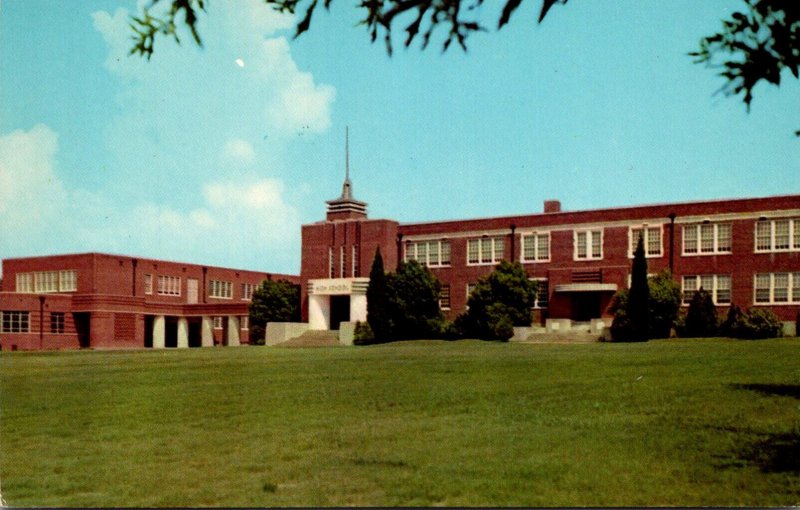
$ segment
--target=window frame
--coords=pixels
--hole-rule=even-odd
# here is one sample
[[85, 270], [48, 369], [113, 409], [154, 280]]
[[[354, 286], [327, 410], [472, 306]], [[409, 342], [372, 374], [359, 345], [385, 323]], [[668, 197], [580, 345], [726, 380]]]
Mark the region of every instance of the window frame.
[[182, 286], [181, 277], [177, 276], [163, 275], [158, 275], [157, 282], [157, 294], [161, 296], [181, 297]]
[[[756, 221], [754, 225], [754, 253], [775, 253], [796, 252], [800, 251], [800, 218], [773, 218], [769, 219], [763, 218]], [[778, 224], [786, 223], [786, 243], [785, 247], [778, 247]], [[766, 246], [759, 247], [759, 239], [763, 240], [764, 235], [758, 231], [763, 226], [768, 226], [768, 241]]]
[[66, 312], [50, 312], [50, 334], [65, 334]]
[[451, 310], [452, 301], [451, 288], [451, 284], [442, 284], [440, 289], [439, 300], [438, 298], [439, 306], [440, 310], [447, 311]]
[[210, 279], [208, 286], [208, 297], [216, 299], [233, 299], [233, 292], [232, 281]]
[[[714, 306], [726, 306], [732, 304], [732, 274], [720, 273], [718, 274], [692, 274], [682, 275], [681, 280], [681, 306], [685, 307], [689, 305], [695, 292], [702, 288], [711, 295]], [[686, 283], [689, 278], [695, 279], [696, 283], [693, 289], [687, 290]], [[719, 297], [721, 291], [727, 292], [727, 300], [721, 301]], [[711, 278], [711, 289], [705, 287], [703, 280]], [[727, 288], [721, 288], [720, 281], [727, 281]]]
[[[682, 241], [681, 239], [682, 256], [698, 256], [721, 255], [727, 255], [732, 254], [733, 236], [733, 223], [719, 222], [717, 223], [695, 223], [682, 225]], [[704, 227], [712, 226], [712, 251], [702, 251], [702, 231]], [[728, 227], [728, 236], [727, 249], [720, 247], [720, 227]], [[690, 229], [695, 237], [696, 251], [687, 251], [687, 233]]]
[[[413, 241], [407, 241], [404, 246], [403, 258], [404, 262], [416, 261], [425, 266], [431, 268], [446, 267], [451, 267], [451, 247], [449, 239], [437, 239], [435, 240]], [[420, 247], [425, 245], [424, 254], [424, 260], [422, 260]], [[436, 263], [431, 261], [435, 258], [431, 254], [435, 254]]]
[[[577, 229], [573, 230], [573, 261], [586, 261], [603, 260], [604, 244], [604, 228], [588, 228], [586, 229]], [[584, 233], [585, 241], [586, 257], [579, 257], [579, 236]], [[599, 237], [599, 254], [594, 253], [595, 237]]]
[[[492, 236], [486, 235], [484, 236], [471, 238], [467, 240], [467, 266], [496, 265], [505, 259], [505, 236]], [[477, 261], [470, 261], [470, 246], [474, 243], [477, 247]]]
[[[551, 231], [533, 231], [521, 234], [521, 262], [526, 263], [536, 263], [551, 262]], [[540, 257], [540, 239], [546, 241], [546, 257]], [[528, 258], [526, 249], [529, 242], [534, 244], [532, 245], [533, 258]]]
[[[643, 234], [643, 244], [646, 258], [660, 258], [664, 256], [663, 235], [663, 224], [654, 225], [646, 224], [642, 224], [628, 227], [628, 258], [632, 259], [638, 243], [638, 237], [634, 240], [634, 231], [642, 230]], [[658, 254], [650, 253], [650, 230], [658, 230]]]
[[[778, 271], [766, 273], [755, 273], [753, 276], [753, 304], [759, 306], [783, 306], [800, 304], [800, 271]], [[776, 300], [776, 290], [778, 290], [776, 283], [777, 277], [786, 277], [786, 286], [779, 289], [785, 291], [786, 299], [781, 301]], [[768, 296], [768, 300], [759, 300], [759, 291], [766, 291]], [[759, 286], [759, 278], [767, 278], [768, 286]]]
[[4, 310], [0, 312], [0, 333], [7, 334], [23, 334], [31, 332], [30, 313], [29, 311], [12, 310]]

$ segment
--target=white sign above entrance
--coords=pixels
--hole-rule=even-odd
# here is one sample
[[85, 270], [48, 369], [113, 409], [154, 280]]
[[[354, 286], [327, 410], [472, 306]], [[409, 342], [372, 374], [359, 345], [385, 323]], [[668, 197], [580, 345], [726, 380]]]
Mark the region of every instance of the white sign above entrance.
[[339, 278], [337, 279], [315, 279], [309, 280], [308, 289], [309, 295], [341, 295], [364, 294], [370, 278]]

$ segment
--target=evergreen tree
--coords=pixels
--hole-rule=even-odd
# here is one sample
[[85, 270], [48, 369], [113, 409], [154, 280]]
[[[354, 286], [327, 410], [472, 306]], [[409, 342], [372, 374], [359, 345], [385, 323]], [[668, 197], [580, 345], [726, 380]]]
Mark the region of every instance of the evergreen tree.
[[713, 302], [711, 295], [701, 287], [699, 290], [695, 292], [689, 306], [686, 317], [685, 326], [685, 335], [688, 337], [709, 337], [717, 335], [717, 319], [716, 308]]
[[367, 290], [367, 321], [372, 331], [376, 341], [385, 341], [390, 338], [392, 329], [389, 310], [389, 298], [386, 273], [385, 275], [383, 262], [379, 246], [376, 251], [370, 273], [370, 279]]
[[642, 237], [640, 236], [638, 240], [632, 264], [631, 279], [631, 286], [628, 298], [627, 309], [627, 316], [630, 322], [630, 341], [646, 341], [649, 335], [649, 288], [647, 278], [647, 264]]

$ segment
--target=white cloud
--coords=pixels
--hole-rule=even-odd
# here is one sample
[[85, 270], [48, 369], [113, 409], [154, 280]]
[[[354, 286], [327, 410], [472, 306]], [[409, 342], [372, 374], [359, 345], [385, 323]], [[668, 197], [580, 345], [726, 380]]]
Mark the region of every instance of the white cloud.
[[256, 155], [253, 146], [245, 140], [239, 139], [231, 139], [226, 142], [224, 150], [224, 153], [227, 158], [246, 165], [252, 164], [255, 160]]
[[58, 143], [58, 135], [46, 125], [40, 124], [28, 131], [18, 130], [0, 137], [0, 230], [18, 242], [24, 243], [26, 237], [42, 234], [51, 228], [59, 218], [60, 210], [64, 207], [67, 197], [62, 183], [55, 172]]

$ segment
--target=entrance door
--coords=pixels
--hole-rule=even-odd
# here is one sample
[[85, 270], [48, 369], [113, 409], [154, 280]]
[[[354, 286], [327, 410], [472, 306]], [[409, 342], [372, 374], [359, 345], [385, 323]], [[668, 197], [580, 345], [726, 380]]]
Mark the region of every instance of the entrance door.
[[187, 278], [187, 304], [198, 304], [198, 280], [193, 278]]
[[79, 343], [80, 348], [86, 348], [90, 347], [90, 313], [73, 313], [73, 319]]
[[600, 298], [600, 294], [596, 292], [577, 292], [572, 295], [571, 303], [572, 307], [571, 314], [571, 320], [579, 322], [588, 322], [594, 318], [599, 318], [601, 315]]
[[350, 319], [350, 296], [335, 295], [330, 297], [330, 330], [336, 330], [340, 329], [340, 322], [348, 322]]

